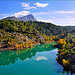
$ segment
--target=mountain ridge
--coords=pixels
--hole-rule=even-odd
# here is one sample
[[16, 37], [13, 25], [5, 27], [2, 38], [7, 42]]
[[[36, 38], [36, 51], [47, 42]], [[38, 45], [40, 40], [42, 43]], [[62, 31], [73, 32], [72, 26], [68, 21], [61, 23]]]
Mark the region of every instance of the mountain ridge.
[[33, 15], [31, 14], [18, 18], [22, 21], [26, 21], [24, 22], [29, 21], [37, 21]]
[[28, 14], [30, 15], [23, 16], [19, 18], [14, 16], [7, 17], [1, 20], [9, 20], [22, 21], [26, 21], [24, 22], [29, 21], [37, 21], [33, 15], [32, 14]]
[[10, 16], [10, 17], [3, 18], [2, 20], [11, 20], [20, 21], [20, 19], [14, 16]]

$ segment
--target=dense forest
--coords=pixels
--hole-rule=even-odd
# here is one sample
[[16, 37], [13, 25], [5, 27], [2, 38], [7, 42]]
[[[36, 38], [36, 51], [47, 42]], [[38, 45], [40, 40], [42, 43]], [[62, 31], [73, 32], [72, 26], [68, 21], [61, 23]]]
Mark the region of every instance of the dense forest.
[[34, 21], [33, 22], [31, 21], [23, 22], [25, 21], [21, 21], [7, 20], [0, 20], [0, 29], [1, 29], [7, 32], [17, 32], [27, 34], [31, 34], [33, 35], [31, 36], [36, 35], [37, 32], [43, 35], [43, 34], [48, 36], [51, 35], [58, 35], [60, 32], [60, 34], [68, 32], [68, 29], [64, 28], [60, 27], [62, 26], [57, 26], [51, 23], [40, 22]]
[[63, 26], [61, 27], [66, 28], [71, 31], [71, 30], [75, 29], [75, 26]]

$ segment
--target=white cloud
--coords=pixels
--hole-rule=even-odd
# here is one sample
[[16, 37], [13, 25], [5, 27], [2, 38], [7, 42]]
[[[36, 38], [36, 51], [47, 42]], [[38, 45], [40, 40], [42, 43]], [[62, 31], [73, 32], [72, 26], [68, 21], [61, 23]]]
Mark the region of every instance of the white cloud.
[[0, 18], [1, 16], [0, 20], [1, 19], [11, 16], [16, 16], [16, 17], [20, 16], [24, 16], [30, 14], [30, 11], [21, 11], [16, 13], [10, 14], [0, 14]]
[[33, 4], [36, 5], [38, 7], [45, 7], [49, 4], [47, 3], [45, 3], [45, 4], [37, 2], [38, 3]]
[[29, 14], [31, 12], [29, 11], [22, 11], [20, 12], [14, 13], [14, 16], [18, 17], [19, 16], [24, 16]]
[[32, 9], [32, 8], [36, 9], [37, 8], [33, 6], [31, 7], [27, 7], [23, 9]]
[[7, 17], [2, 17], [5, 18]]
[[22, 7], [29, 7], [29, 3], [22, 3]]
[[43, 56], [37, 56], [39, 57], [35, 58], [36, 61], [43, 60], [48, 60], [48, 58]]
[[32, 9], [32, 8], [36, 9], [36, 7], [32, 6], [30, 6], [30, 3], [22, 3], [22, 7], [24, 7], [24, 9]]

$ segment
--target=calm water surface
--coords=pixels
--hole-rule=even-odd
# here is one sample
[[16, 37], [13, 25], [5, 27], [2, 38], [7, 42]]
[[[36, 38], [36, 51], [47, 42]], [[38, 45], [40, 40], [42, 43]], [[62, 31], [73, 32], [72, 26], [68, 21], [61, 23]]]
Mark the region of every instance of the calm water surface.
[[[0, 75], [71, 75], [71, 74], [71, 72], [65, 71], [61, 65], [57, 63], [56, 59], [57, 49], [53, 47], [53, 43], [49, 44], [45, 44], [39, 45], [34, 46], [32, 49], [27, 49], [16, 51], [0, 51]], [[72, 74], [73, 75], [75, 75], [75, 74]]]

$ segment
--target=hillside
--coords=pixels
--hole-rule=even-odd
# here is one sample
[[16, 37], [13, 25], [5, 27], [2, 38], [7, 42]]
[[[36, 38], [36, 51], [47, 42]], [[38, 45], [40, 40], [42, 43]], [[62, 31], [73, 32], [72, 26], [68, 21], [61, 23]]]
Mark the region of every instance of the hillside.
[[66, 29], [71, 30], [75, 29], [75, 26], [61, 26], [64, 28], [68, 28]]
[[75, 28], [69, 33], [74, 34], [75, 34]]
[[67, 28], [63, 28], [60, 26], [55, 25], [51, 23], [41, 22], [35, 21], [33, 22], [29, 21], [28, 24], [30, 25], [34, 25], [37, 30], [42, 34], [49, 35], [60, 35], [58, 34], [62, 35], [60, 34], [68, 32], [68, 29]]
[[68, 31], [67, 29], [60, 27], [62, 26], [57, 26], [51, 23], [40, 22], [36, 21], [25, 21], [27, 22], [22, 21], [8, 20], [0, 20], [0, 50], [15, 50], [19, 49], [28, 48], [32, 47], [34, 45], [44, 43], [42, 44], [46, 43], [50, 43], [50, 42], [59, 40], [61, 38], [65, 38], [66, 34]]
[[64, 33], [66, 33], [68, 30], [64, 28], [60, 27], [62, 26], [57, 26], [51, 23], [40, 22], [34, 21], [35, 22], [29, 21], [25, 22], [21, 21], [7, 20], [0, 20], [0, 29], [2, 29], [7, 32], [17, 32], [22, 33], [29, 34], [33, 35], [31, 34], [36, 34], [38, 32], [42, 35], [48, 35], [46, 36], [53, 35], [58, 35]]

